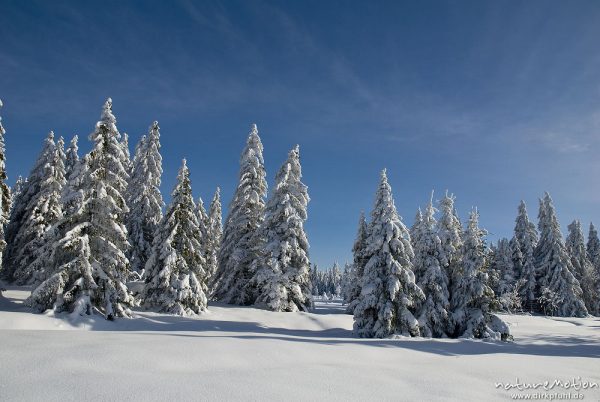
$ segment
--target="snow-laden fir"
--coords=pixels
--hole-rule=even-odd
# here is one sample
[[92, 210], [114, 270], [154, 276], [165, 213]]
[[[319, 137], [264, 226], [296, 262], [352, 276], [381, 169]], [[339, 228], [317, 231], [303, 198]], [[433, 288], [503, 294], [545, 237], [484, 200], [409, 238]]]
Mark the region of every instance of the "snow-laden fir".
[[574, 268], [565, 246], [551, 197], [547, 192], [540, 202], [539, 219], [539, 226], [540, 238], [535, 251], [536, 268], [538, 275], [538, 284], [540, 288], [540, 297], [539, 302], [543, 310], [549, 315], [585, 317], [588, 313], [583, 301], [583, 296], [580, 284], [573, 273]]
[[79, 139], [78, 135], [74, 135], [70, 142], [70, 143], [65, 152], [65, 167], [66, 175], [65, 177], [67, 181], [70, 179], [71, 172], [72, 172], [79, 161], [79, 154], [78, 139]]
[[361, 284], [365, 266], [368, 261], [367, 256], [367, 246], [368, 228], [364, 212], [361, 212], [359, 219], [357, 234], [352, 250], [353, 256], [353, 265], [351, 282], [349, 286], [348, 294], [346, 298], [347, 307], [346, 312], [352, 315], [357, 304], [358, 304], [361, 291]]
[[446, 273], [448, 280], [448, 287], [450, 295], [450, 303], [456, 306], [456, 302], [452, 298], [457, 294], [456, 289], [459, 279], [461, 269], [462, 259], [461, 253], [462, 249], [462, 227], [454, 206], [455, 197], [447, 192], [439, 203], [439, 207], [441, 214], [440, 220], [438, 222], [438, 233], [441, 242], [444, 258], [444, 263], [443, 268]]
[[594, 271], [592, 263], [588, 260], [584, 236], [580, 222], [575, 219], [568, 227], [568, 236], [566, 237], [565, 244], [567, 252], [571, 258], [571, 262], [573, 267], [573, 273], [575, 277], [579, 282], [582, 290], [582, 297], [587, 310], [592, 313], [594, 312], [598, 303], [598, 295], [595, 288]]
[[6, 279], [17, 284], [28, 284], [33, 281], [36, 271], [34, 262], [49, 241], [47, 232], [62, 216], [61, 192], [65, 183], [64, 150], [64, 144], [61, 138], [56, 144], [54, 140], [54, 133], [50, 132], [45, 140], [43, 148], [29, 176], [28, 181], [23, 188], [13, 211], [13, 215], [7, 229], [7, 245], [3, 263], [4, 268], [3, 275]]
[[133, 272], [143, 274], [143, 270], [150, 255], [155, 233], [162, 216], [162, 211], [164, 204], [160, 188], [162, 172], [162, 158], [160, 152], [160, 129], [157, 121], [150, 126], [148, 136], [143, 136], [137, 145], [134, 156], [132, 172], [128, 186], [126, 199], [129, 209], [126, 225], [131, 246], [128, 256]]
[[214, 276], [217, 270], [218, 262], [218, 254], [221, 244], [223, 231], [222, 218], [222, 209], [220, 191], [221, 188], [217, 187], [210, 205], [208, 215], [207, 236], [205, 240], [206, 260], [206, 269], [209, 280]]
[[172, 193], [172, 200], [157, 230], [152, 247], [152, 253], [146, 264], [145, 271], [145, 285], [142, 297], [143, 304], [149, 307], [156, 307], [160, 311], [180, 315], [198, 314], [205, 311], [207, 307], [206, 285], [207, 275], [202, 247], [202, 237], [193, 199], [189, 170], [184, 159], [177, 178], [177, 183]]
[[537, 231], [534, 223], [530, 221], [528, 216], [525, 202], [521, 200], [518, 210], [514, 231], [514, 240], [520, 248], [521, 254], [521, 273], [520, 277], [521, 285], [519, 289], [519, 293], [522, 307], [528, 311], [534, 311], [536, 307], [537, 293], [536, 271], [534, 257], [534, 252], [538, 239]]
[[[2, 124], [2, 118], [0, 115], [0, 261], [2, 261], [4, 251], [6, 247], [5, 236], [5, 228], [9, 221], [9, 215], [12, 207], [10, 190], [6, 182], [7, 178], [6, 167], [6, 163], [5, 140], [4, 141], [5, 130]], [[0, 109], [2, 108], [3, 104], [0, 99]], [[2, 271], [1, 267], [0, 271]]]
[[100, 120], [89, 137], [93, 144], [93, 150], [77, 164], [77, 173], [72, 175], [64, 200], [66, 211], [58, 227], [49, 261], [43, 274], [45, 279], [36, 287], [27, 303], [38, 312], [52, 308], [56, 311], [68, 311], [78, 314], [90, 314], [95, 310], [101, 312], [109, 321], [116, 317], [129, 316], [133, 298], [125, 284], [128, 272], [129, 264], [126, 254], [129, 246], [126, 229], [123, 222], [128, 210], [124, 197], [128, 175], [123, 163], [124, 159], [123, 150], [112, 109], [112, 101], [110, 97], [104, 104]]
[[448, 266], [447, 259], [437, 228], [437, 222], [434, 215], [436, 210], [433, 206], [433, 199], [431, 199], [423, 214], [419, 209], [417, 221], [411, 230], [414, 236], [413, 245], [415, 254], [413, 266], [418, 286], [425, 292], [425, 300], [419, 305], [418, 316], [421, 335], [427, 337], [446, 337], [449, 326], [450, 311], [450, 296], [448, 286], [448, 277], [446, 267]]
[[253, 124], [248, 137], [246, 146], [240, 159], [239, 183], [229, 206], [228, 214], [224, 225], [222, 242], [218, 255], [218, 269], [213, 280], [214, 293], [212, 298], [229, 303], [244, 305], [253, 304], [255, 293], [249, 285], [253, 275], [253, 268], [257, 263], [256, 247], [253, 243], [256, 232], [264, 220], [265, 202], [267, 191], [266, 172], [264, 167], [263, 148], [258, 132], [257, 126]]
[[312, 297], [310, 287], [310, 264], [308, 254], [309, 245], [304, 229], [304, 223], [307, 218], [307, 205], [310, 200], [307, 187], [301, 180], [302, 174], [299, 156], [299, 146], [290, 151], [287, 159], [278, 172], [275, 178], [276, 182], [266, 207], [266, 216], [255, 237], [255, 245], [258, 258], [254, 276], [250, 283], [251, 289], [248, 294], [254, 291], [256, 295], [256, 304], [273, 311], [308, 311], [312, 306]]
[[393, 200], [391, 187], [388, 183], [386, 173], [384, 169], [377, 192], [369, 226], [366, 252], [369, 261], [365, 264], [359, 301], [354, 310], [354, 331], [358, 336], [383, 338], [396, 334], [411, 336], [419, 336], [419, 324], [412, 312], [416, 304], [425, 298], [421, 289], [416, 285], [412, 266], [413, 252], [408, 231], [397, 212]]
[[452, 313], [453, 335], [468, 338], [478, 338], [505, 339], [511, 334], [508, 326], [497, 316], [491, 313], [494, 309], [494, 292], [488, 285], [488, 277], [485, 271], [486, 253], [484, 237], [488, 233], [479, 227], [479, 214], [476, 209], [470, 212], [461, 252], [463, 259], [452, 294]]

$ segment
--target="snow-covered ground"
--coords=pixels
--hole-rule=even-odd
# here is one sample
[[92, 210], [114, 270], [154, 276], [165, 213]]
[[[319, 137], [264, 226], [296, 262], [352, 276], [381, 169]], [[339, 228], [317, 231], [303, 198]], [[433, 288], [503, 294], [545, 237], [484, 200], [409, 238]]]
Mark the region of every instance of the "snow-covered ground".
[[[27, 400], [61, 401], [66, 400], [151, 400], [174, 401], [199, 400], [323, 400], [327, 401], [370, 400], [508, 400], [513, 395], [526, 395], [534, 392], [497, 389], [494, 383], [531, 383], [578, 378], [600, 384], [600, 319], [565, 319], [523, 316], [505, 316], [515, 337], [514, 343], [488, 343], [479, 341], [410, 339], [376, 340], [355, 339], [351, 334], [352, 317], [344, 314], [341, 305], [319, 302], [315, 313], [279, 313], [215, 304], [208, 305], [211, 312], [199, 318], [184, 318], [136, 310], [135, 318], [108, 322], [98, 316], [71, 322], [64, 318], [33, 314], [21, 305], [29, 291], [22, 288], [9, 288], [0, 299], [0, 401]], [[591, 401], [600, 400], [600, 392], [597, 388], [577, 391], [557, 386], [550, 391], [536, 390], [548, 394], [576, 392]]]

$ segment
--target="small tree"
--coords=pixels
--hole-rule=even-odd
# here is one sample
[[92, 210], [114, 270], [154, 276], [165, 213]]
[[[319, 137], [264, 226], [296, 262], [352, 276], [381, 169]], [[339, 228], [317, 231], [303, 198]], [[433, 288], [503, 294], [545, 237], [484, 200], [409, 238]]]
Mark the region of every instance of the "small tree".
[[218, 255], [223, 233], [222, 218], [222, 211], [220, 195], [220, 188], [217, 187], [209, 208], [208, 219], [208, 227], [207, 229], [208, 235], [206, 240], [207, 244], [207, 253], [206, 258], [207, 272], [209, 279], [213, 277], [216, 272], [218, 264]]
[[353, 314], [355, 308], [359, 301], [361, 290], [362, 278], [364, 274], [364, 268], [368, 260], [366, 252], [366, 240], [368, 236], [368, 228], [364, 213], [365, 212], [361, 212], [359, 219], [356, 238], [352, 249], [353, 255], [353, 268], [352, 281], [349, 286], [350, 287], [348, 297], [346, 301], [348, 304], [346, 312], [350, 314]]

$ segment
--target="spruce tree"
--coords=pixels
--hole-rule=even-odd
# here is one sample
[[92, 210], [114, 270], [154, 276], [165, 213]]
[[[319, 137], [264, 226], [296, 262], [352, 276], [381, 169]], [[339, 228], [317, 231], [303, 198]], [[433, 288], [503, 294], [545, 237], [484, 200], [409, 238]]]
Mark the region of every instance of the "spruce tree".
[[493, 290], [500, 296], [507, 294], [513, 290], [515, 283], [513, 253], [508, 240], [509, 239], [503, 238], [498, 241], [497, 249], [495, 255], [495, 268], [498, 272], [499, 281], [498, 288]]
[[36, 265], [32, 264], [43, 249], [45, 243], [46, 231], [54, 225], [62, 216], [61, 194], [65, 181], [64, 158], [64, 144], [60, 138], [58, 145], [54, 143], [54, 133], [50, 132], [46, 139], [41, 153], [34, 167], [31, 172], [27, 190], [28, 197], [27, 202], [21, 209], [19, 219], [11, 223], [10, 233], [15, 235], [10, 237], [5, 256], [5, 265], [8, 269], [6, 273], [8, 280], [20, 285], [31, 283], [34, 279]]
[[438, 235], [441, 241], [445, 264], [443, 268], [446, 272], [448, 279], [448, 287], [450, 294], [450, 298], [451, 304], [455, 291], [454, 286], [459, 280], [462, 262], [461, 249], [462, 251], [462, 226], [457, 216], [454, 205], [455, 197], [447, 192], [439, 204], [439, 208], [441, 212], [441, 216], [438, 225]]
[[299, 146], [290, 151], [287, 159], [275, 177], [276, 184], [267, 205], [265, 219], [260, 229], [260, 253], [256, 273], [251, 283], [257, 290], [256, 305], [275, 311], [308, 311], [312, 306], [312, 298], [310, 290], [310, 263], [308, 253], [309, 244], [304, 229], [304, 224], [307, 219], [307, 205], [310, 200], [307, 187], [301, 180], [302, 174], [299, 156]]
[[254, 274], [253, 270], [257, 264], [256, 246], [254, 245], [256, 233], [264, 219], [265, 201], [267, 190], [266, 175], [262, 153], [263, 147], [259, 137], [257, 126], [253, 124], [244, 150], [240, 160], [240, 166], [239, 183], [229, 207], [228, 214], [224, 226], [222, 242], [218, 255], [218, 269], [213, 282], [214, 298], [232, 304], [248, 305], [254, 302], [254, 293], [248, 285]]
[[[7, 178], [6, 167], [6, 163], [5, 140], [4, 141], [5, 130], [2, 124], [2, 119], [0, 115], [0, 262], [3, 258], [3, 254], [7, 244], [5, 240], [5, 228], [9, 221], [11, 206], [11, 195], [10, 190], [6, 182]], [[3, 104], [0, 99], [0, 109], [2, 108]], [[0, 271], [2, 271], [1, 266]]]
[[367, 258], [366, 243], [368, 235], [368, 228], [364, 213], [361, 211], [358, 224], [358, 228], [356, 238], [352, 249], [353, 255], [352, 281], [349, 286], [348, 295], [346, 302], [348, 303], [346, 311], [349, 314], [353, 314], [356, 306], [358, 304], [361, 291], [362, 278], [364, 274], [364, 268], [368, 260]]
[[413, 224], [410, 228], [409, 233], [411, 237], [411, 243], [413, 247], [414, 249], [416, 245], [420, 240], [419, 238], [421, 230], [421, 226], [423, 221], [423, 216], [421, 208], [419, 207], [415, 216]]
[[121, 162], [126, 171], [128, 175], [131, 175], [133, 167], [133, 161], [132, 163], [129, 147], [129, 137], [127, 133], [123, 133], [120, 144], [122, 148], [122, 158]]
[[537, 279], [534, 257], [534, 251], [537, 244], [538, 237], [534, 222], [530, 222], [527, 212], [525, 202], [521, 200], [518, 210], [514, 231], [513, 243], [519, 244], [521, 254], [521, 272], [519, 278], [522, 284], [519, 289], [522, 307], [532, 313], [536, 308], [538, 294]]
[[452, 307], [452, 320], [454, 327], [453, 336], [471, 338], [507, 339], [509, 332], [508, 326], [499, 318], [493, 314], [495, 296], [493, 290], [487, 285], [488, 279], [485, 271], [486, 263], [486, 254], [485, 237], [487, 232], [479, 227], [479, 213], [474, 209], [470, 214], [467, 227], [464, 234], [464, 242], [462, 246], [462, 268], [456, 284]]
[[165, 215], [161, 221], [153, 243], [152, 253], [146, 265], [146, 284], [143, 294], [143, 303], [148, 307], [158, 307], [160, 311], [180, 315], [199, 314], [207, 310], [206, 283], [207, 273], [204, 267], [205, 261], [202, 252], [199, 224], [195, 211], [195, 205], [193, 200], [189, 170], [184, 159], [183, 164], [179, 172], [176, 185], [172, 193], [172, 200]]
[[72, 139], [69, 146], [65, 152], [65, 166], [66, 176], [67, 182], [71, 174], [75, 167], [79, 161], [78, 149], [78, 137], [76, 134]]
[[600, 272], [600, 240], [598, 236], [598, 233], [593, 224], [594, 223], [590, 223], [587, 246], [586, 249], [587, 256], [589, 260], [595, 268], [597, 272]]
[[598, 300], [598, 295], [595, 286], [594, 269], [592, 264], [587, 257], [584, 235], [579, 220], [574, 220], [568, 227], [569, 233], [565, 241], [565, 245], [567, 252], [570, 257], [573, 268], [573, 273], [575, 277], [579, 282], [582, 290], [583, 300], [588, 311], [594, 313]]
[[450, 328], [449, 313], [450, 307], [447, 272], [444, 268], [447, 264], [446, 256], [437, 229], [437, 223], [434, 215], [436, 211], [431, 200], [420, 218], [420, 223], [412, 229], [416, 239], [413, 243], [415, 256], [413, 262], [417, 285], [425, 292], [425, 301], [421, 303], [417, 314], [421, 335], [427, 337], [446, 337], [448, 328]]
[[34, 291], [28, 303], [40, 312], [53, 306], [55, 310], [90, 314], [95, 310], [101, 312], [109, 320], [123, 316], [130, 316], [130, 310], [133, 300], [125, 284], [129, 263], [126, 255], [129, 245], [123, 220], [128, 211], [124, 196], [128, 176], [122, 162], [124, 158], [120, 137], [112, 110], [112, 101], [110, 97], [104, 104], [100, 120], [89, 137], [93, 144], [93, 150], [77, 164], [76, 172], [70, 179], [68, 190], [63, 193], [65, 213], [59, 224], [52, 260], [48, 263], [47, 278]]
[[582, 292], [580, 284], [573, 274], [574, 269], [564, 243], [550, 194], [546, 193], [542, 201], [540, 199], [539, 226], [540, 238], [534, 256], [539, 277], [539, 284], [541, 291], [540, 304], [545, 313], [550, 315], [583, 317], [588, 314], [582, 298]]
[[222, 210], [220, 196], [220, 188], [217, 187], [209, 208], [208, 219], [208, 235], [206, 240], [207, 244], [207, 254], [206, 258], [207, 274], [210, 280], [214, 275], [217, 269], [218, 258], [217, 258], [222, 238], [223, 231], [222, 222]]
[[98, 288], [94, 278], [97, 274], [91, 263], [91, 254], [89, 237], [86, 233], [89, 229], [89, 224], [81, 212], [88, 195], [82, 185], [84, 178], [88, 173], [88, 154], [73, 166], [69, 179], [63, 190], [62, 198], [64, 214], [62, 218], [53, 229], [54, 236], [48, 238], [45, 253], [40, 255], [34, 263], [41, 265], [45, 263], [45, 268], [37, 276], [33, 292], [26, 302], [34, 311], [41, 312], [52, 308], [56, 313], [67, 312], [77, 315], [92, 314], [97, 300], [95, 293]]
[[369, 259], [364, 269], [360, 299], [354, 311], [354, 331], [358, 336], [366, 338], [382, 338], [397, 334], [413, 336], [419, 336], [419, 324], [412, 312], [416, 304], [425, 299], [422, 290], [416, 285], [412, 267], [413, 252], [408, 231], [397, 212], [394, 204], [391, 188], [387, 180], [385, 169], [381, 175], [381, 180], [376, 194], [374, 207], [372, 212], [367, 241], [367, 255]]
[[587, 256], [592, 265], [592, 280], [595, 298], [594, 299], [592, 308], [589, 313], [600, 317], [600, 240], [598, 237], [598, 233], [592, 222], [590, 224], [587, 246]]
[[149, 128], [148, 136], [143, 136], [136, 147], [136, 152], [134, 156], [132, 173], [127, 190], [127, 202], [129, 209], [127, 224], [128, 235], [131, 246], [129, 257], [132, 271], [142, 273], [151, 252], [154, 236], [162, 217], [162, 210], [164, 203], [160, 190], [162, 171], [162, 158], [160, 152], [160, 128], [156, 120]]
[[11, 203], [9, 212], [9, 216], [11, 215], [15, 205], [19, 204], [23, 190], [26, 187], [28, 180], [19, 175], [16, 181], [14, 186], [10, 189], [11, 199]]

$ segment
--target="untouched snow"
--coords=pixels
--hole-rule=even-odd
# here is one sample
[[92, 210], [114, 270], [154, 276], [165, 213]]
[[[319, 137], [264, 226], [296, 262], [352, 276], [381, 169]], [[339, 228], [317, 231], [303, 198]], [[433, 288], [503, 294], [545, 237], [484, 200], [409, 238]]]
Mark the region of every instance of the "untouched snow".
[[[133, 319], [119, 319], [111, 323], [98, 316], [71, 321], [48, 314], [31, 314], [21, 303], [30, 294], [26, 288], [9, 288], [0, 299], [0, 401], [27, 400], [61, 401], [66, 400], [325, 400], [330, 401], [369, 400], [509, 400], [513, 394], [526, 394], [533, 391], [505, 391], [495, 387], [495, 382], [534, 382], [577, 379], [600, 383], [600, 318], [553, 318], [522, 316], [504, 316], [516, 339], [510, 344], [463, 340], [435, 340], [419, 339], [369, 340], [353, 338], [351, 331], [353, 317], [343, 314], [344, 306], [318, 302], [315, 313], [278, 313], [218, 304], [209, 304], [210, 312], [198, 318], [184, 318], [149, 312], [136, 311]], [[586, 400], [600, 400], [600, 389], [579, 390]], [[569, 392], [560, 387], [546, 393]]]

